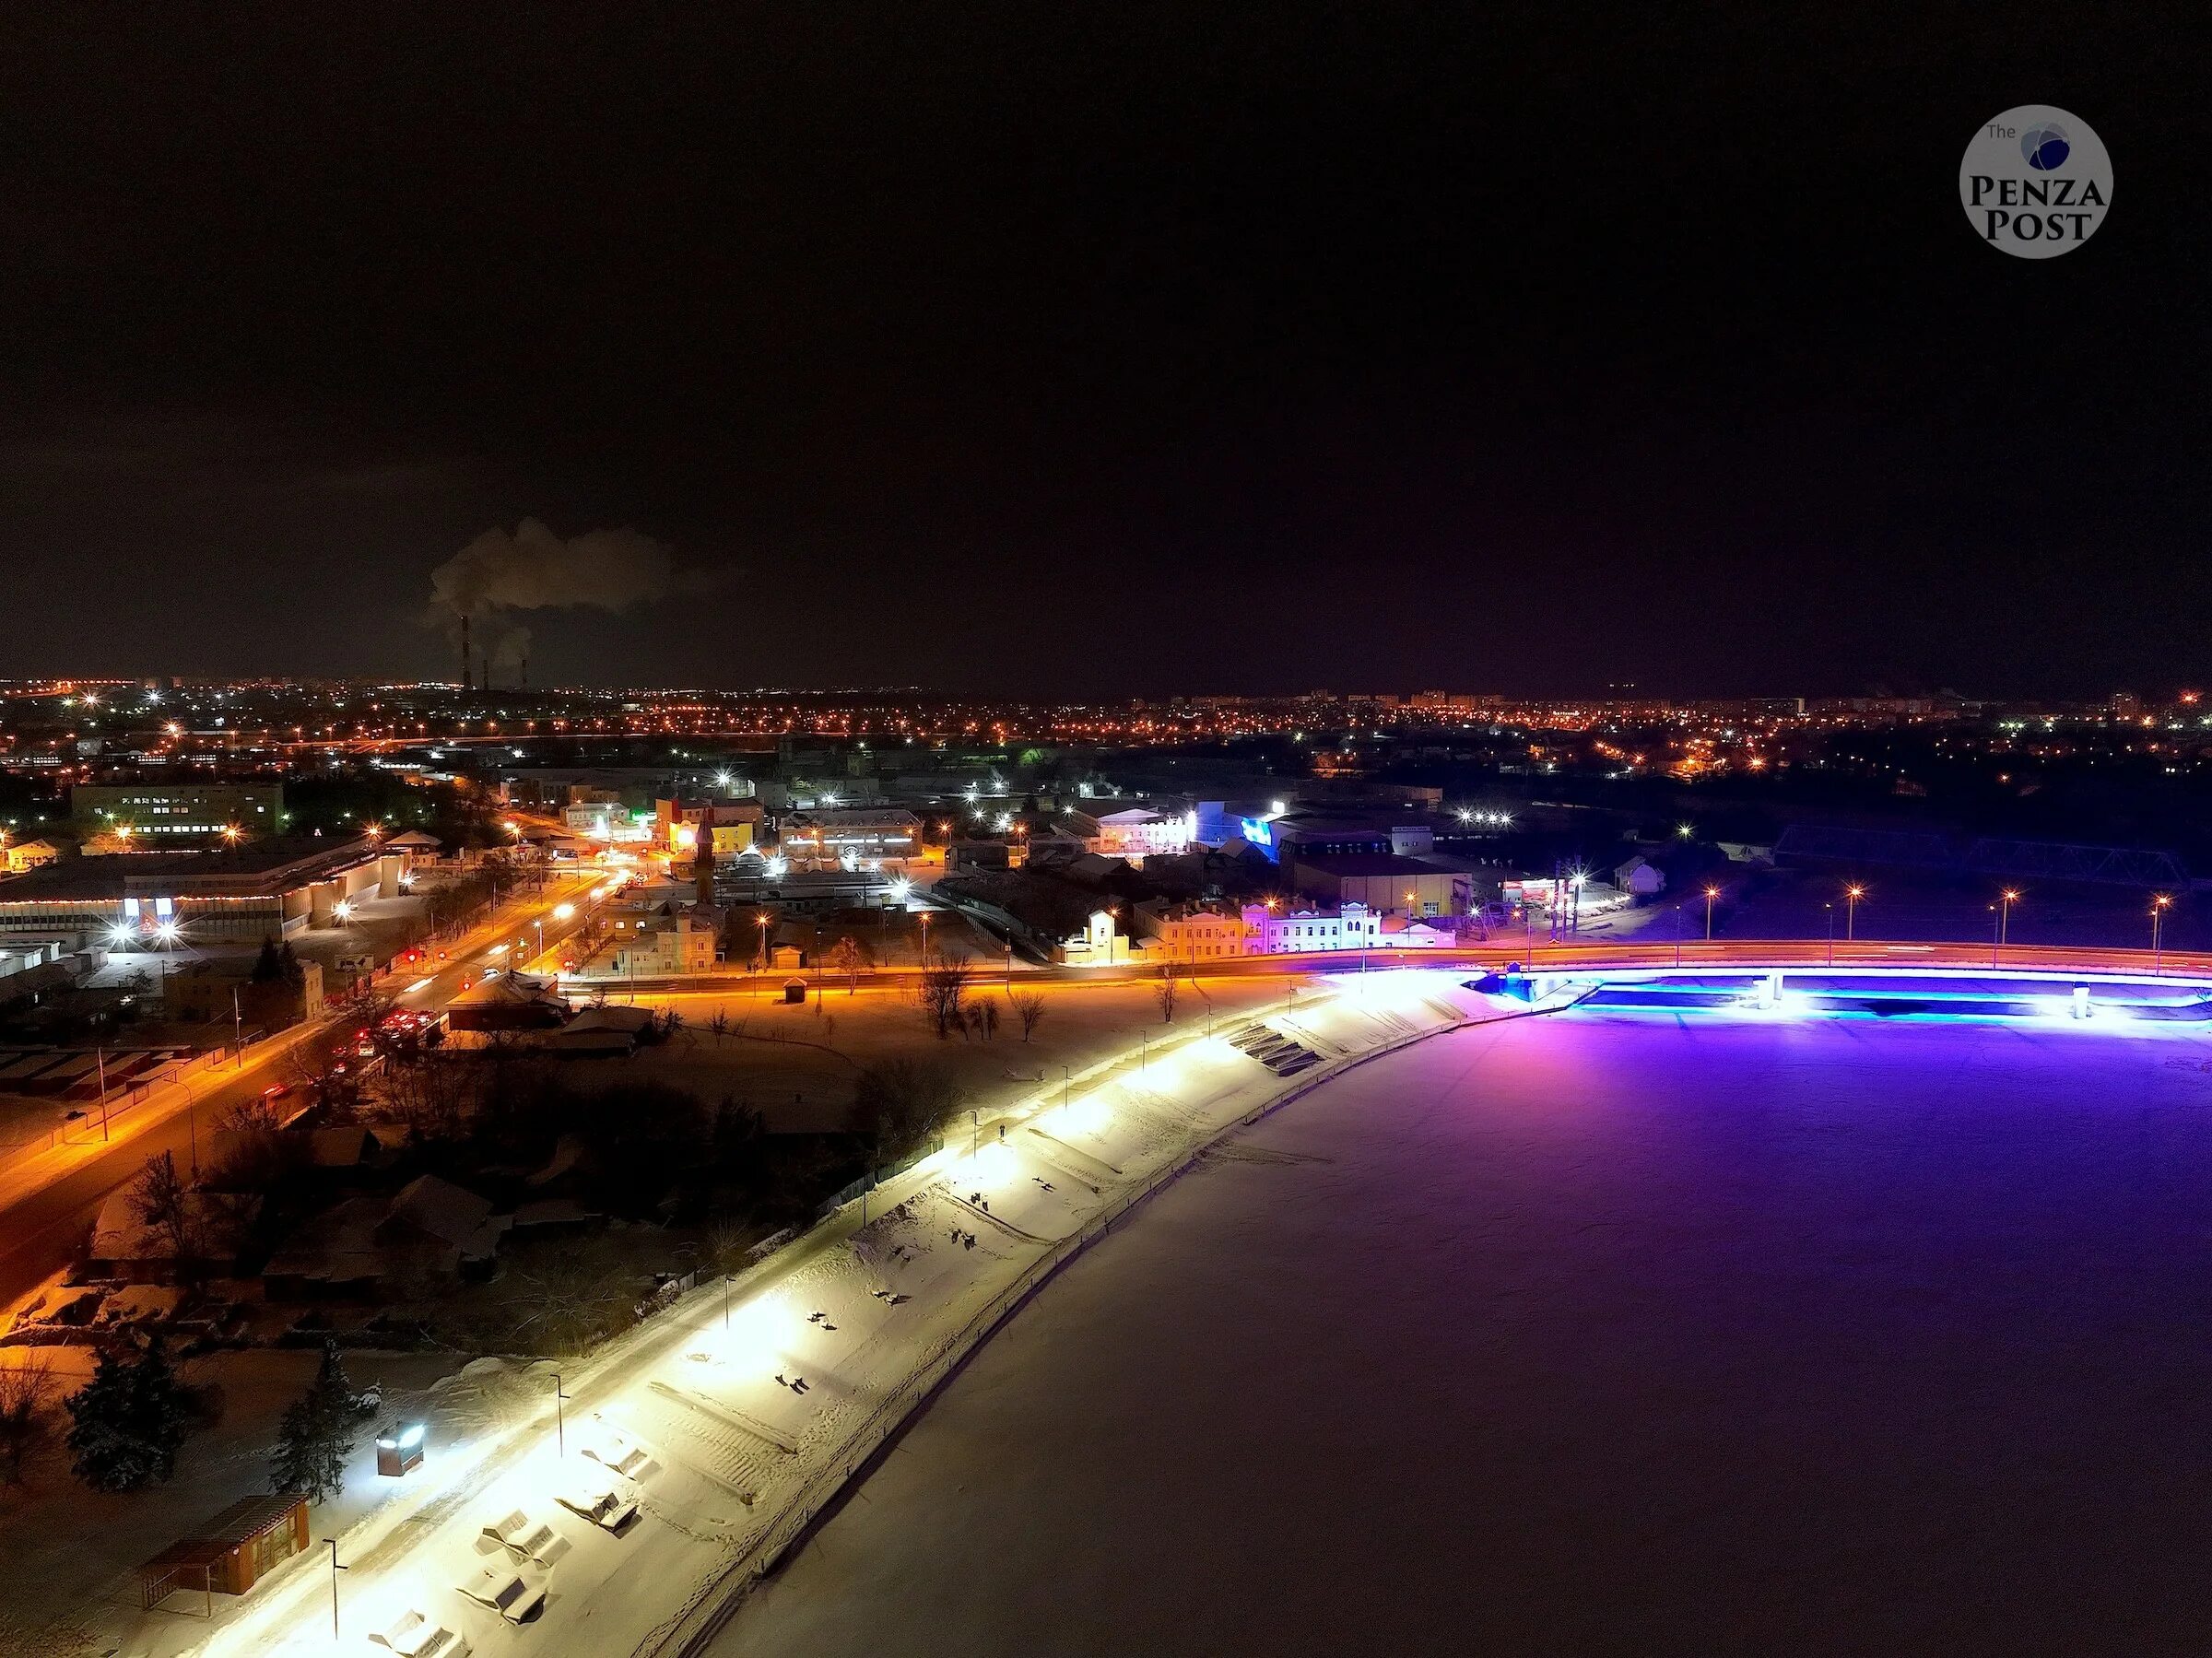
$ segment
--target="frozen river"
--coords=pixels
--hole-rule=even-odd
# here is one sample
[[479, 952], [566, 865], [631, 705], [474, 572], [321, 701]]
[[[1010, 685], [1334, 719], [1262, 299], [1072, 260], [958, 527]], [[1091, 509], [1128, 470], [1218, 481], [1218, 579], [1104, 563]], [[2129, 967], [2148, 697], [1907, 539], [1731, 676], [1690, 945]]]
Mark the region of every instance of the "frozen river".
[[2212, 1041], [1994, 1025], [1573, 1014], [1442, 1037], [1355, 1072], [1247, 1132], [1061, 1276], [979, 1355], [857, 1492], [726, 1627], [720, 1658], [823, 1654], [1615, 1653], [2183, 1652], [2212, 1645]]

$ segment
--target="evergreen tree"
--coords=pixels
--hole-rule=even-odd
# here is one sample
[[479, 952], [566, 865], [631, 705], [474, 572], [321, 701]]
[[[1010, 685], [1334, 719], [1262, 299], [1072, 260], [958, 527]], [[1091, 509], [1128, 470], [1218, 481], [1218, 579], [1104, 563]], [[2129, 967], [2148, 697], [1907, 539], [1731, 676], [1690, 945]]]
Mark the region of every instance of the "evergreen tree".
[[302, 1491], [314, 1502], [340, 1494], [346, 1462], [354, 1450], [354, 1395], [334, 1344], [326, 1344], [317, 1374], [304, 1393], [285, 1410], [272, 1463], [272, 1482], [275, 1491]]
[[72, 1424], [67, 1439], [77, 1476], [99, 1490], [126, 1491], [170, 1477], [184, 1435], [185, 1404], [182, 1387], [158, 1343], [135, 1359], [111, 1349], [102, 1353], [90, 1382], [66, 1403]]
[[250, 981], [256, 983], [276, 983], [284, 977], [284, 969], [276, 938], [265, 936], [250, 973]]

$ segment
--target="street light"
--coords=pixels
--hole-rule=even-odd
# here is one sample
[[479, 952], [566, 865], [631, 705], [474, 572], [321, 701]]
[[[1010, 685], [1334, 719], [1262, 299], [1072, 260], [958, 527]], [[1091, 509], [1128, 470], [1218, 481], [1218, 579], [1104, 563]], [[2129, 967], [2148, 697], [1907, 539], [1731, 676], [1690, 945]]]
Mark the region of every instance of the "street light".
[[759, 970], [765, 974], [768, 963], [768, 934], [772, 919], [767, 911], [760, 911], [756, 918], [756, 924], [759, 931]]
[[563, 1391], [562, 1379], [559, 1372], [552, 1372], [552, 1378], [557, 1413], [557, 1456], [565, 1458], [565, 1404], [571, 1397]]
[[331, 1605], [334, 1641], [340, 1638], [339, 1622], [338, 1573], [348, 1570], [348, 1567], [340, 1564], [337, 1556], [338, 1544], [335, 1538], [325, 1538], [324, 1543], [329, 1547], [332, 1574], [331, 1582]]
[[2008, 936], [2008, 924], [2009, 910], [2021, 895], [2018, 889], [2007, 888], [2002, 890], [1998, 916], [1995, 944], [1993, 953], [1993, 968], [1998, 965], [1998, 957]]
[[2150, 913], [2152, 922], [2153, 973], [2157, 977], [2160, 971], [2162, 919], [2165, 911], [2173, 901], [2170, 894], [2154, 895]]
[[1717, 886], [1709, 885], [1704, 888], [1705, 908], [1705, 940], [1710, 944], [1712, 938], [1712, 924], [1713, 906], [1719, 892]]
[[1846, 928], [1846, 942], [1855, 941], [1855, 904], [1865, 896], [1865, 890], [1863, 886], [1853, 884], [1846, 888], [1847, 905]]

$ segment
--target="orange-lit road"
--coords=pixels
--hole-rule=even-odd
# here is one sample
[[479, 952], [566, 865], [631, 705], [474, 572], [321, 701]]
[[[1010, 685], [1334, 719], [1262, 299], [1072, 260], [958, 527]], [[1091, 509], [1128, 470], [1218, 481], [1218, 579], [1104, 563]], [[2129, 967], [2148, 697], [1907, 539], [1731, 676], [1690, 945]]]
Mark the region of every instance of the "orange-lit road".
[[[77, 1141], [18, 1157], [0, 1171], [0, 1307], [11, 1301], [67, 1262], [106, 1194], [134, 1177], [145, 1163], [167, 1151], [187, 1168], [219, 1115], [287, 1077], [282, 1058], [293, 1044], [330, 1041], [353, 1017], [342, 1009], [312, 1031], [287, 1034], [249, 1051], [242, 1068], [220, 1070], [183, 1084], [170, 1084], [114, 1116], [110, 1139], [100, 1141], [98, 1124], [79, 1125]], [[446, 949], [449, 959], [411, 982], [396, 970], [382, 988], [411, 1007], [441, 1008], [488, 968], [498, 967], [517, 938], [537, 943], [536, 923], [565, 902], [578, 911], [571, 921], [546, 927], [547, 948], [582, 921], [592, 888], [606, 876], [594, 871], [552, 878], [544, 893], [512, 900]]]

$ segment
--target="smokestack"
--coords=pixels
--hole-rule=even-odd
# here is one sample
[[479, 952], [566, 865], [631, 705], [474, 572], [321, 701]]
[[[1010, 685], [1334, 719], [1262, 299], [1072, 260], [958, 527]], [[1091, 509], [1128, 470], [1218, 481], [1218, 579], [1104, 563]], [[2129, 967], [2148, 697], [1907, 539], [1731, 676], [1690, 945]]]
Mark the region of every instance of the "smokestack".
[[465, 693], [472, 689], [471, 670], [470, 629], [469, 617], [465, 613], [461, 618], [461, 659], [463, 688]]

